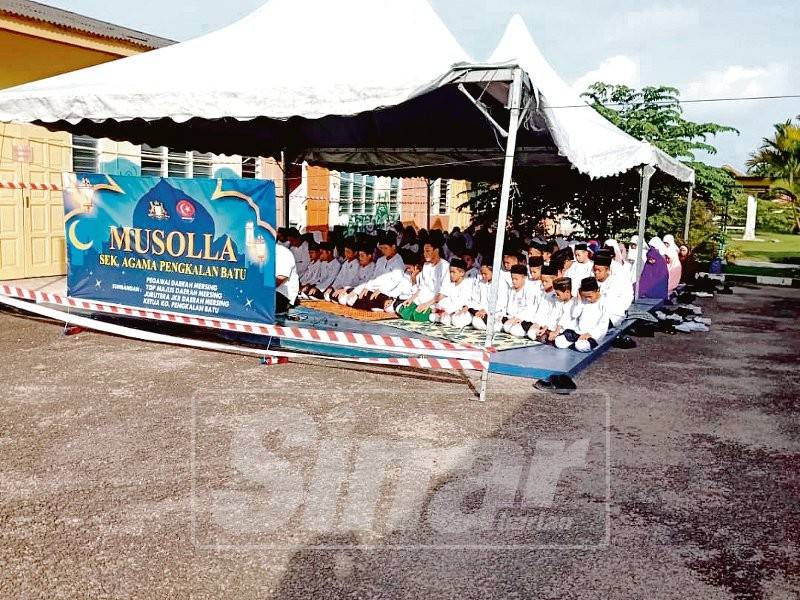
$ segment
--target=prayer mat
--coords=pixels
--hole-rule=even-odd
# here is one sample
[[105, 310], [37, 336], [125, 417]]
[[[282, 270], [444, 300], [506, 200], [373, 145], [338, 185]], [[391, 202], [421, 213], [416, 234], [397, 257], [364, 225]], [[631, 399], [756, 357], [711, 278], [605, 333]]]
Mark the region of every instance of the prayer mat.
[[357, 309], [337, 303], [318, 300], [304, 300], [300, 302], [301, 306], [334, 315], [351, 318], [362, 321], [382, 321], [392, 319], [397, 319], [396, 315], [384, 312], [374, 312]]
[[[390, 321], [386, 321], [382, 324], [417, 333], [433, 338], [441, 339], [455, 343], [472, 345], [481, 348], [485, 345], [486, 332], [477, 330], [471, 327], [467, 327], [463, 329], [427, 322], [415, 322], [396, 319]], [[493, 345], [498, 351], [542, 345], [527, 338], [518, 338], [500, 331], [493, 337]]]

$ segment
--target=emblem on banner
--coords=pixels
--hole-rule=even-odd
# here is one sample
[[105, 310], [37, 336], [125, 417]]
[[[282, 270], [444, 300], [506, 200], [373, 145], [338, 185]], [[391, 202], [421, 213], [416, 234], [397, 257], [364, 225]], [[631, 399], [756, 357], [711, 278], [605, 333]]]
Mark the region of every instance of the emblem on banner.
[[162, 202], [158, 201], [150, 201], [150, 208], [148, 214], [149, 217], [158, 220], [165, 220], [169, 219], [169, 215], [164, 206]]
[[190, 221], [194, 221], [196, 210], [193, 204], [187, 199], [184, 199], [179, 201], [176, 205], [176, 210], [181, 218], [182, 220], [192, 222]]

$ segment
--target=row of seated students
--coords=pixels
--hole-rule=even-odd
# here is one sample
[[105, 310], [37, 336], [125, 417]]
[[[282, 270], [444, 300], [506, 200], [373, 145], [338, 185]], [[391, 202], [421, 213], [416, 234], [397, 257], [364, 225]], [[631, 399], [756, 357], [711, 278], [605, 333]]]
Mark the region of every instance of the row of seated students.
[[[471, 249], [463, 248], [460, 256], [451, 253], [449, 262], [445, 257], [445, 240], [441, 232], [434, 230], [427, 235], [419, 253], [399, 248], [398, 236], [390, 230], [376, 237], [347, 238], [338, 248], [331, 242], [304, 241], [308, 261], [299, 279], [301, 297], [330, 301], [364, 310], [391, 312], [410, 321], [429, 321], [462, 328], [487, 329], [490, 291], [494, 277], [491, 257], [478, 255]], [[533, 245], [524, 250], [516, 243], [506, 244], [495, 309], [494, 327], [511, 335], [585, 352], [594, 348], [609, 328], [620, 324], [633, 299], [632, 283], [628, 272], [613, 273], [613, 249], [591, 252], [586, 243], [579, 242], [567, 247]], [[293, 253], [298, 246], [289, 235], [289, 246]]]

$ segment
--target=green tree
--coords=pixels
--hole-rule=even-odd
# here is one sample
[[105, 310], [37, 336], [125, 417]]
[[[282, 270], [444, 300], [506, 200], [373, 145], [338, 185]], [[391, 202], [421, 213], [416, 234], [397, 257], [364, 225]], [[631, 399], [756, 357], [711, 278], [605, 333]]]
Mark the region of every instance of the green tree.
[[[723, 212], [726, 204], [735, 200], [737, 183], [728, 172], [698, 160], [695, 153], [716, 154], [716, 148], [709, 142], [715, 135], [737, 131], [730, 127], [714, 123], [695, 123], [684, 118], [677, 89], [665, 86], [635, 89], [596, 82], [584, 95], [598, 112], [622, 130], [639, 139], [645, 140], [692, 167], [697, 172], [689, 243], [695, 247], [712, 243], [720, 232], [712, 217]], [[532, 182], [518, 177], [516, 192], [512, 204], [513, 222], [539, 224], [543, 218], [565, 215], [583, 227], [589, 236], [603, 238], [612, 235], [625, 235], [635, 232], [638, 221], [638, 197], [640, 182], [638, 173], [632, 172], [620, 176], [593, 180], [580, 175], [544, 177], [538, 175]], [[686, 187], [659, 173], [652, 179], [648, 226], [651, 231], [662, 234], [683, 232], [686, 205]], [[466, 203], [478, 218], [490, 221], [495, 214], [500, 190], [486, 187]]]
[[798, 213], [797, 205], [800, 194], [800, 127], [790, 119], [783, 123], [776, 124], [773, 138], [764, 138], [761, 147], [752, 154], [747, 164], [750, 173], [762, 176], [774, 178], [771, 188], [771, 197], [782, 196], [789, 199], [794, 222], [793, 233], [800, 233], [800, 217]]

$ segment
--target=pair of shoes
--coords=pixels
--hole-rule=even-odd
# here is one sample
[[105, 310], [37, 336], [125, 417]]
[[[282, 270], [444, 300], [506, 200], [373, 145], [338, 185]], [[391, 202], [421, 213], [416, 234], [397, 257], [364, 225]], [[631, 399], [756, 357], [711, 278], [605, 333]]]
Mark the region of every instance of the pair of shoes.
[[625, 335], [621, 335], [616, 338], [612, 343], [612, 347], [620, 349], [632, 349], [637, 347], [637, 343], [629, 336]]
[[699, 323], [706, 325], [710, 325], [713, 321], [709, 318], [697, 317], [697, 316], [693, 318], [692, 317], [691, 321]]
[[711, 329], [706, 325], [701, 323], [695, 322], [686, 322], [675, 326], [676, 330], [686, 333], [699, 332], [707, 332]]
[[718, 290], [718, 293], [726, 295], [730, 295], [733, 294], [733, 291], [728, 284], [725, 284], [725, 285], [722, 289]]
[[661, 321], [655, 326], [655, 331], [656, 331], [670, 335], [674, 335], [676, 332], [676, 326], [671, 322], [665, 321]]
[[552, 375], [546, 380], [541, 379], [534, 382], [534, 387], [542, 391], [563, 395], [567, 395], [577, 390], [577, 387], [571, 378], [565, 374], [555, 374], [557, 375]]
[[654, 323], [650, 322], [637, 322], [627, 330], [629, 334], [636, 337], [647, 337], [651, 338], [655, 336], [656, 327], [658, 322]]
[[698, 298], [704, 298], [713, 297], [713, 293], [706, 292], [702, 291], [695, 292], [695, 294]]

